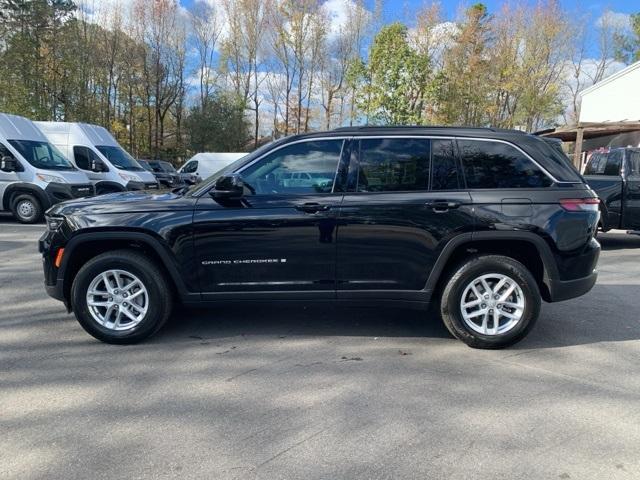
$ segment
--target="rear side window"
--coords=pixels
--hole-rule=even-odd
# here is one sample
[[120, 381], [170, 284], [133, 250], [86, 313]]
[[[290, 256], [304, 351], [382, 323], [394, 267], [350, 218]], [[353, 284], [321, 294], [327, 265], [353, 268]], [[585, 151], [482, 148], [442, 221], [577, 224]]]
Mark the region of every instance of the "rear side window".
[[490, 141], [468, 140], [458, 140], [463, 169], [468, 188], [481, 189], [510, 188], [539, 188], [551, 186], [552, 181], [542, 170], [525, 155], [513, 146], [505, 143]]
[[355, 181], [358, 192], [428, 191], [430, 156], [430, 139], [386, 138], [384, 139], [364, 139], [360, 141], [360, 151], [359, 166], [356, 173], [357, 177]]
[[631, 175], [640, 175], [640, 151], [628, 151], [629, 159], [630, 171]]
[[620, 173], [623, 157], [623, 151], [618, 150], [605, 153], [593, 153], [585, 170], [585, 175], [595, 175], [618, 176]]

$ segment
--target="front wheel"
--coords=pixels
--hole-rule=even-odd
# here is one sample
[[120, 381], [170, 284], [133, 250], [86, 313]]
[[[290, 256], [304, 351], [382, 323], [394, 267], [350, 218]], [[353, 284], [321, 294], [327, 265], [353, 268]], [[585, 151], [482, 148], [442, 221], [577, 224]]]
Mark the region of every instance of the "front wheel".
[[73, 282], [71, 296], [72, 304], [77, 320], [88, 333], [105, 343], [124, 344], [135, 343], [149, 337], [158, 331], [168, 319], [171, 312], [172, 304], [171, 292], [165, 280], [165, 275], [145, 256], [129, 250], [119, 250], [102, 254], [88, 261], [79, 271]]
[[12, 212], [19, 222], [27, 224], [31, 224], [39, 222], [43, 217], [43, 208], [39, 201], [34, 195], [25, 193], [26, 194], [20, 194], [16, 196], [12, 203]]
[[485, 255], [467, 260], [450, 276], [441, 297], [441, 313], [445, 326], [457, 338], [474, 348], [497, 349], [512, 345], [524, 338], [536, 322], [540, 312], [541, 298], [537, 283], [527, 268], [519, 262], [509, 257], [494, 255]]

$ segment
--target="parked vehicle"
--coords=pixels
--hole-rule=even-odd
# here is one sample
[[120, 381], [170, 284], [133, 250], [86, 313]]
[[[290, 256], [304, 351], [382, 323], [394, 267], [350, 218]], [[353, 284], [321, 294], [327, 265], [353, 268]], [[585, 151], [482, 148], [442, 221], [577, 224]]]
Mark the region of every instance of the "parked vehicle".
[[140, 160], [139, 158], [138, 163], [146, 170], [152, 173], [161, 186], [168, 188], [174, 188], [182, 185], [185, 183], [180, 175], [172, 164], [166, 161], [152, 160]]
[[53, 146], [47, 140], [31, 121], [23, 117], [0, 113], [0, 210], [12, 212], [15, 218], [22, 223], [34, 223], [42, 220], [44, 211], [53, 204], [66, 200], [93, 195], [94, 189], [86, 175], [79, 171]]
[[[288, 137], [261, 148], [230, 165], [200, 185], [160, 195], [130, 194], [63, 204], [48, 211], [48, 230], [40, 240], [48, 293], [65, 303], [88, 333], [107, 343], [133, 343], [155, 333], [169, 317], [173, 304], [246, 300], [359, 301], [371, 305], [393, 302], [422, 307], [435, 302], [450, 333], [474, 348], [501, 348], [523, 339], [539, 316], [541, 301], [555, 302], [583, 295], [594, 286], [600, 246], [594, 237], [599, 218], [597, 197], [562, 155], [539, 138], [515, 131], [461, 128], [367, 128], [362, 127]], [[287, 174], [312, 172], [318, 176], [301, 184], [286, 184]]]
[[611, 150], [593, 153], [589, 160], [584, 173], [587, 182], [600, 198], [601, 215], [600, 230], [621, 229], [640, 230], [640, 148], [617, 148]]
[[196, 154], [177, 171], [182, 174], [186, 174], [195, 175], [198, 180], [195, 183], [207, 178], [247, 154], [242, 152], [230, 153], [216, 153], [207, 152]]
[[605, 232], [612, 229], [635, 230], [640, 230], [640, 148], [615, 148], [611, 150], [593, 153], [584, 171], [585, 179], [600, 197], [600, 207], [602, 214], [600, 218], [600, 229]]
[[113, 136], [104, 127], [83, 123], [55, 122], [34, 122], [51, 143], [57, 147], [74, 165], [86, 174], [94, 185], [97, 195], [131, 190], [158, 189], [159, 185], [152, 173], [148, 172], [120, 146]]

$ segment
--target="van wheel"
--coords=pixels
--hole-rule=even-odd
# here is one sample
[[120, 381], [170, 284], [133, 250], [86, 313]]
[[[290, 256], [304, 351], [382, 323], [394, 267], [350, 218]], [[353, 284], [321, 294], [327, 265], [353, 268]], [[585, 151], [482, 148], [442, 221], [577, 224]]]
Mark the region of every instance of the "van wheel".
[[72, 285], [71, 298], [72, 306], [76, 317], [81, 326], [90, 334], [103, 342], [115, 344], [129, 344], [136, 343], [153, 335], [162, 327], [169, 317], [172, 309], [172, 296], [164, 275], [149, 259], [138, 253], [127, 250], [119, 250], [99, 255], [86, 263], [77, 274]]
[[452, 335], [474, 348], [493, 349], [503, 348], [514, 344], [524, 338], [534, 325], [539, 315], [541, 303], [541, 298], [537, 283], [527, 268], [519, 262], [509, 257], [494, 255], [485, 255], [470, 259], [457, 268], [449, 278], [441, 297], [441, 314], [445, 325]]
[[33, 194], [18, 194], [13, 200], [12, 205], [12, 212], [17, 220], [22, 223], [31, 224], [39, 222], [43, 216], [43, 209], [38, 199]]

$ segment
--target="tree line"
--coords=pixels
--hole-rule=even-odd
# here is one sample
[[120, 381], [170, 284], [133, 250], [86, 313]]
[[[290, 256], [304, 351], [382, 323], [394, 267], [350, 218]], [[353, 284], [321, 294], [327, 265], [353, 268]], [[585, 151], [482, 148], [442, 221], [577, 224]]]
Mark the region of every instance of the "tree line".
[[630, 26], [621, 25], [614, 15], [604, 14], [595, 24], [591, 19], [562, 9], [556, 0], [544, 0], [535, 4], [505, 2], [498, 11], [490, 12], [482, 3], [461, 9], [455, 20], [445, 19], [438, 3], [426, 3], [417, 11], [408, 13], [412, 21], [381, 25], [382, 1], [343, 0], [337, 12], [328, 7], [341, 2], [318, 0], [220, 0], [215, 3], [196, 0], [187, 10], [175, 0], [138, 0], [108, 7], [69, 0], [0, 0], [0, 111], [19, 114], [37, 120], [80, 121], [106, 126], [136, 157], [177, 159], [198, 151], [238, 151], [252, 149], [265, 140], [291, 134], [352, 124], [427, 124], [489, 126], [534, 130], [558, 123], [575, 123], [579, 109], [579, 91], [605, 77], [615, 65], [640, 60], [640, 14], [631, 16]]

